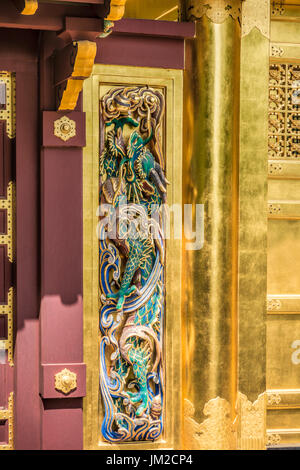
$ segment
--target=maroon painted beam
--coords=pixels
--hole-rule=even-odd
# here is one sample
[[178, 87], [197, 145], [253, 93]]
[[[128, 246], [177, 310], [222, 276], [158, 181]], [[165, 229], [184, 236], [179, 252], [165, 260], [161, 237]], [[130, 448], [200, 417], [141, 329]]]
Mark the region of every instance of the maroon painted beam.
[[75, 16], [86, 18], [94, 18], [95, 16], [94, 5], [88, 5], [84, 6], [80, 5], [58, 5], [40, 4], [36, 14], [31, 16], [21, 15], [20, 14], [13, 3], [9, 1], [0, 1], [0, 27], [6, 28], [29, 29], [39, 30], [60, 31], [64, 29], [64, 18], [68, 16], [70, 17]]
[[175, 22], [167, 21], [147, 20], [125, 19], [125, 18], [115, 23], [113, 34], [118, 34], [134, 36], [146, 36], [166, 38], [179, 39], [193, 38], [195, 35], [195, 25], [191, 22]]
[[185, 52], [184, 45], [184, 39], [194, 37], [195, 33], [195, 27], [194, 23], [180, 23], [163, 21], [124, 19], [115, 23], [113, 33], [104, 40], [97, 39], [97, 53], [95, 63], [105, 64], [124, 65], [180, 69], [184, 69]]
[[[101, 5], [105, 3], [105, 0], [56, 0], [55, 4], [63, 3], [61, 4], [74, 3], [84, 3], [88, 5], [90, 4], [97, 5]], [[46, 3], [50, 3], [52, 2], [48, 2]]]
[[85, 18], [69, 17], [65, 17], [65, 23], [64, 30], [58, 34], [58, 37], [63, 40], [65, 44], [75, 41], [86, 40], [94, 41], [103, 31], [104, 27], [103, 19], [97, 18]]

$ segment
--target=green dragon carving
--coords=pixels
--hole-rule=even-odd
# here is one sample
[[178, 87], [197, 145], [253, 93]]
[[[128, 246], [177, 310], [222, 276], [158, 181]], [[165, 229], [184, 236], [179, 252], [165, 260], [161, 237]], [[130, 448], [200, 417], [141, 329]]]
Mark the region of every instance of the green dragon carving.
[[[164, 174], [159, 134], [164, 105], [164, 99], [161, 92], [143, 87], [122, 88], [112, 89], [102, 100], [101, 107], [106, 133], [104, 148], [100, 157], [100, 202], [112, 205], [106, 235], [114, 244], [122, 260], [123, 268], [120, 279], [106, 295], [107, 302], [114, 302], [116, 312], [122, 313], [128, 300], [135, 294], [138, 300], [157, 265], [156, 259], [162, 267], [164, 260], [161, 227], [161, 207], [166, 201], [166, 189], [168, 182]], [[148, 425], [148, 431], [144, 433], [144, 438], [155, 435], [153, 425], [160, 432], [162, 387], [160, 382], [161, 348], [161, 328], [163, 297], [163, 276], [151, 287], [153, 292], [149, 299], [126, 318], [118, 340], [114, 340], [115, 330], [112, 324], [110, 331], [102, 329], [115, 347], [111, 368], [120, 385], [117, 393], [112, 394], [112, 400], [115, 411], [115, 424], [120, 429], [129, 429], [128, 419], [133, 420], [133, 430], [127, 440], [137, 439], [138, 417], [146, 418]], [[107, 440], [123, 440], [115, 436], [115, 429], [108, 430], [104, 423], [101, 430]], [[156, 378], [151, 385], [151, 378]]]

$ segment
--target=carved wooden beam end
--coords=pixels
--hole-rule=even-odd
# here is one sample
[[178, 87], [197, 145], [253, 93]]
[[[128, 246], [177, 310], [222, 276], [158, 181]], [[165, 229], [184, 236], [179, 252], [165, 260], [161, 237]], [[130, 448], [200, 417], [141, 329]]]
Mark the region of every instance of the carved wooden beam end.
[[91, 75], [97, 50], [96, 43], [88, 40], [83, 40], [81, 41], [74, 42], [57, 53], [55, 68], [55, 82], [57, 87], [58, 111], [69, 110], [74, 110], [76, 106], [80, 92], [82, 91], [83, 81]]
[[36, 12], [38, 8], [38, 0], [13, 0], [15, 5], [20, 13], [23, 15], [34, 15]]
[[106, 20], [112, 21], [116, 21], [120, 20], [124, 16], [126, 3], [127, 0], [111, 0], [110, 5], [110, 10], [109, 14], [106, 18]]

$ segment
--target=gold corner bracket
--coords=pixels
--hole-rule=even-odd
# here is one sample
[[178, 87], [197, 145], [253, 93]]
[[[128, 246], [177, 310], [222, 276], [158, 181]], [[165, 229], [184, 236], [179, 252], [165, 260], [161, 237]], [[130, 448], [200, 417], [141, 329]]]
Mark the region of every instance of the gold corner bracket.
[[183, 449], [188, 450], [264, 450], [266, 447], [266, 402], [267, 398], [266, 393], [262, 393], [254, 402], [248, 400], [247, 396], [239, 392], [238, 394], [236, 407], [237, 415], [233, 422], [231, 416], [231, 407], [228, 401], [222, 398], [218, 397], [207, 402], [204, 407], [203, 413], [207, 418], [202, 423], [198, 423], [195, 418], [195, 408], [192, 402], [187, 399], [184, 400], [184, 420]]
[[266, 446], [266, 411], [267, 397], [266, 393], [261, 393], [253, 403], [247, 397], [239, 391], [237, 401], [237, 426], [238, 430], [237, 434], [238, 438], [237, 443], [239, 450], [265, 450]]
[[59, 372], [60, 373], [55, 374], [55, 389], [65, 394], [66, 395], [77, 388], [77, 374], [70, 371], [70, 370], [66, 368]]
[[231, 412], [231, 407], [228, 401], [222, 398], [218, 397], [206, 403], [203, 410], [203, 414], [208, 417], [202, 423], [198, 423], [194, 418], [195, 408], [193, 404], [187, 399], [184, 400], [184, 424], [183, 447], [186, 450], [236, 450], [236, 432], [235, 425], [232, 421], [230, 416]]
[[270, 7], [270, 0], [244, 0], [242, 7], [242, 37], [247, 35], [256, 27], [260, 32], [264, 36], [268, 39], [270, 38]]
[[7, 315], [7, 339], [0, 341], [0, 349], [7, 350], [8, 358], [8, 362], [10, 366], [13, 366], [13, 288], [11, 287], [8, 292], [8, 304], [0, 304], [0, 315]]
[[181, 8], [186, 20], [199, 20], [205, 15], [214, 23], [223, 23], [229, 16], [235, 19], [241, 18], [242, 8], [242, 2], [245, 0], [181, 0], [182, 8]]

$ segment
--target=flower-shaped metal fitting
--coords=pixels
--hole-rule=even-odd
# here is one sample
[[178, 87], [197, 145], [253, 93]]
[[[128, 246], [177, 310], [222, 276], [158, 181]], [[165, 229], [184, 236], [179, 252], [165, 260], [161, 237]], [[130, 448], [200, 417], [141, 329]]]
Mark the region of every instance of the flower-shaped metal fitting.
[[55, 389], [65, 394], [69, 393], [77, 388], [77, 374], [72, 372], [66, 368], [59, 372], [59, 373], [55, 374]]
[[62, 116], [61, 118], [54, 121], [54, 135], [64, 141], [67, 141], [72, 137], [76, 136], [76, 123], [75, 121], [70, 119], [66, 116]]

